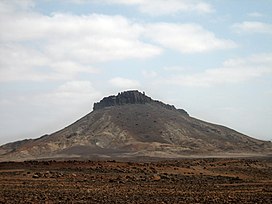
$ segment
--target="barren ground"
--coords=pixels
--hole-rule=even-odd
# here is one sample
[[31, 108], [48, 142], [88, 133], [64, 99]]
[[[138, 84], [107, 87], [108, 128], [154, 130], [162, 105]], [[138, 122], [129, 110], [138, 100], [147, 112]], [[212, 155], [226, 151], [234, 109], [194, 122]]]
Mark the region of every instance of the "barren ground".
[[0, 163], [0, 203], [131, 203], [234, 203], [263, 203], [267, 204], [272, 203], [272, 158], [249, 158], [243, 159], [233, 158], [229, 159], [225, 158], [207, 158], [205, 159], [187, 159], [147, 162], [128, 162], [106, 161], [38, 161], [16, 162], [4, 162]]

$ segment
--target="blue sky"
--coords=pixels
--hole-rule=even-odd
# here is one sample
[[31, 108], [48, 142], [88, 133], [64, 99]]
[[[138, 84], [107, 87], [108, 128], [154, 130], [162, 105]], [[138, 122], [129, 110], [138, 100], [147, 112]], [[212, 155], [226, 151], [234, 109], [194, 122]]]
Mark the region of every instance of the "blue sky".
[[0, 144], [27, 138], [36, 138], [44, 134], [51, 133], [70, 124], [92, 110], [93, 103], [108, 95], [131, 89], [139, 89], [154, 98], [187, 110], [191, 116], [226, 126], [253, 137], [266, 140], [272, 139], [272, 5], [272, 1], [264, 0], [213, 0], [130, 0], [58, 0], [0, 0]]

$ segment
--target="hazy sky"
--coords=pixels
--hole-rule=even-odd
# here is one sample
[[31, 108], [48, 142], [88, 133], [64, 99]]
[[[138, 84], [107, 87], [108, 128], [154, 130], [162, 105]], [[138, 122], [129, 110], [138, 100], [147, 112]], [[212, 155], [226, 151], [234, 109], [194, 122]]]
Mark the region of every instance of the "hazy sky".
[[272, 140], [272, 0], [266, 0], [68, 0], [0, 0], [0, 144], [26, 138], [36, 138], [44, 134], [53, 132], [68, 125], [91, 111], [94, 103], [103, 97], [130, 89], [139, 89], [151, 97], [174, 105], [179, 108], [184, 108], [191, 116], [230, 127], [255, 138]]

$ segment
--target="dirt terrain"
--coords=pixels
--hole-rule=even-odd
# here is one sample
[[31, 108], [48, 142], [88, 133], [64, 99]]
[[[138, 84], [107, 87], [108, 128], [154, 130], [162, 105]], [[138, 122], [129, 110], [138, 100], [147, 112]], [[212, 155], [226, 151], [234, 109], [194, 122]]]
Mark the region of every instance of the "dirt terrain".
[[146, 162], [148, 161], [138, 162], [98, 161], [37, 161], [15, 162], [4, 162], [0, 163], [0, 203], [132, 203], [233, 203], [263, 203], [267, 204], [272, 203], [272, 158], [244, 158], [242, 159], [234, 158], [229, 159], [223, 158], [187, 159]]

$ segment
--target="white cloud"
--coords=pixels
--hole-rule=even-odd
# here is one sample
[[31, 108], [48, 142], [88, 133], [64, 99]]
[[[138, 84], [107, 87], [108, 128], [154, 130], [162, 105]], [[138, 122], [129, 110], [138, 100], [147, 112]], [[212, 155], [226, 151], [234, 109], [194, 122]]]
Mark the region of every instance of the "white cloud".
[[91, 83], [92, 82], [86, 81], [69, 81], [65, 83], [59, 86], [60, 87], [56, 90], [55, 94], [64, 94], [68, 93], [73, 95], [71, 96], [74, 96], [74, 94], [82, 94], [93, 95], [93, 92], [97, 93], [96, 92]]
[[94, 14], [86, 16], [80, 16], [65, 14], [55, 14], [51, 16], [47, 16], [31, 13], [26, 14], [12, 15], [7, 15], [1, 16], [2, 20], [1, 24], [1, 42], [16, 42], [35, 41], [40, 47], [45, 54], [55, 59], [63, 60], [63, 58], [67, 58], [84, 62], [104, 61], [117, 59], [136, 58], [145, 58], [160, 54], [161, 49], [152, 45], [140, 41], [139, 38], [143, 29], [140, 25], [136, 24], [121, 16], [110, 16]]
[[252, 12], [247, 15], [251, 17], [256, 17], [256, 18], [265, 16], [261, 13], [259, 12]]
[[68, 114], [76, 113], [75, 109], [83, 109], [87, 107], [87, 106], [92, 107], [91, 102], [94, 102], [102, 97], [102, 95], [99, 91], [95, 89], [93, 85], [90, 81], [76, 80], [70, 80], [72, 81], [67, 81], [55, 88], [54, 89], [41, 92], [36, 92], [24, 94], [13, 95], [9, 98], [3, 98], [0, 104], [2, 106], [3, 105], [28, 104], [25, 106], [31, 106], [39, 108], [42, 113], [44, 109], [49, 112], [52, 110], [58, 110], [63, 114], [66, 110]]
[[142, 75], [146, 78], [154, 78], [158, 76], [158, 73], [156, 71], [148, 70], [142, 70]]
[[191, 68], [186, 67], [174, 66], [166, 66], [168, 67], [164, 67], [163, 70], [169, 72], [177, 73], [180, 72], [184, 72], [190, 69]]
[[272, 24], [256, 21], [245, 21], [241, 23], [237, 23], [232, 26], [235, 32], [240, 33], [261, 33], [272, 34]]
[[116, 77], [111, 79], [110, 78], [109, 82], [111, 85], [119, 88], [126, 89], [133, 89], [138, 88], [140, 87], [140, 83], [138, 81], [130, 79], [120, 77]]
[[7, 142], [16, 139], [36, 138], [44, 134], [48, 134], [56, 131], [70, 124], [81, 117], [85, 115], [93, 109], [93, 103], [98, 101], [102, 98], [102, 94], [96, 89], [90, 81], [67, 81], [56, 88], [38, 93], [29, 91], [26, 93], [21, 93], [19, 92], [15, 95], [10, 94], [4, 98], [3, 96], [0, 101], [0, 122], [1, 134], [0, 143]]
[[73, 15], [56, 13], [48, 16], [33, 12], [31, 9], [32, 1], [0, 1], [1, 8], [0, 17], [0, 60], [1, 66], [0, 75], [0, 81], [19, 80], [60, 80], [74, 79], [78, 73], [84, 72], [91, 73], [98, 71], [90, 65], [101, 61], [118, 60], [134, 58], [149, 58], [160, 54], [163, 50], [157, 46], [143, 42], [140, 38], [144, 29], [142, 25], [133, 22], [121, 16], [111, 16], [94, 14], [86, 15]]
[[151, 24], [146, 27], [146, 31], [145, 35], [152, 40], [157, 43], [165, 47], [177, 50], [183, 53], [191, 53], [204, 52], [221, 49], [226, 49], [235, 47], [237, 45], [233, 41], [224, 39], [217, 38], [212, 32], [206, 30], [199, 25], [195, 24], [185, 24], [163, 23], [158, 23], [156, 24]]
[[[58, 41], [51, 44], [47, 47], [48, 52], [54, 56], [63, 57], [67, 55], [77, 60], [85, 62], [102, 61], [132, 58], [148, 58], [160, 54], [161, 49], [150, 44], [143, 43], [139, 39], [143, 29], [141, 25], [134, 23], [123, 17], [119, 16], [110, 16], [93, 14], [88, 16], [69, 16], [65, 15], [55, 16], [57, 22], [61, 25], [67, 25], [59, 32], [66, 37], [63, 40], [57, 39]], [[68, 35], [65, 33], [71, 33]]]
[[150, 15], [171, 15], [182, 12], [189, 12], [206, 13], [210, 13], [214, 11], [213, 7], [209, 4], [202, 0], [147, 0], [115, 0], [104, 0], [104, 2], [106, 2], [110, 4], [121, 4], [131, 6], [137, 6], [140, 11], [144, 13], [146, 13]]
[[265, 53], [261, 54], [253, 55], [247, 58], [233, 59], [225, 61], [222, 67], [215, 69], [208, 69], [201, 73], [182, 75], [180, 75], [164, 80], [168, 83], [187, 86], [209, 86], [221, 84], [236, 83], [240, 83], [260, 77], [265, 76], [268, 74], [272, 74], [272, 53]]
[[[162, 46], [166, 48], [174, 49], [184, 53], [189, 53], [202, 52], [233, 47], [234, 43], [232, 41], [216, 38], [213, 33], [202, 28], [201, 26], [193, 24], [175, 24], [159, 23], [146, 25], [142, 23], [137, 23], [122, 16], [112, 16], [95, 14], [85, 15], [78, 15], [55, 13], [49, 16], [31, 11], [35, 1], [24, 0], [22, 1], [1, 1], [0, 24], [0, 60], [1, 66], [0, 75], [0, 81], [29, 80], [35, 81], [48, 80], [72, 80], [80, 73], [85, 72], [90, 74], [98, 71], [90, 65], [95, 63], [113, 60], [119, 60], [135, 58], [142, 59], [153, 57], [161, 54], [163, 50]], [[161, 1], [157, 4], [180, 4], [179, 1], [173, 1], [166, 3], [166, 1]], [[203, 4], [199, 1], [192, 3], [182, 1], [182, 3], [188, 5], [193, 4], [199, 6]], [[132, 4], [136, 3], [143, 4], [148, 1], [128, 1]], [[150, 40], [158, 44], [156, 45], [150, 43]]]
[[0, 13], [17, 12], [26, 11], [32, 8], [35, 4], [34, 5], [34, 0], [1, 0], [0, 3]]
[[101, 96], [101, 95], [93, 86], [91, 82], [87, 81], [69, 81], [61, 85], [53, 91], [48, 93], [42, 94], [36, 96], [37, 100], [44, 100], [48, 104], [54, 105], [61, 106], [62, 109], [65, 108], [69, 109], [71, 106], [75, 107], [79, 107], [84, 104], [88, 103], [91, 107], [90, 101], [95, 99], [98, 100]]
[[34, 68], [38, 68], [48, 63], [48, 59], [35, 50], [31, 49], [15, 44], [2, 44], [0, 47], [0, 81], [26, 80], [34, 80], [41, 79], [41, 80], [50, 78], [50, 76], [46, 74], [43, 75], [34, 70]]
[[35, 49], [29, 47], [14, 43], [7, 44], [2, 44], [0, 47], [0, 81], [4, 82], [7, 81], [34, 81], [57, 80], [63, 80], [70, 79], [74, 78], [77, 74], [81, 72], [90, 73], [95, 73], [99, 71], [94, 68], [77, 62], [68, 61], [70, 59], [63, 59], [67, 61], [60, 61], [54, 60], [41, 52]]

